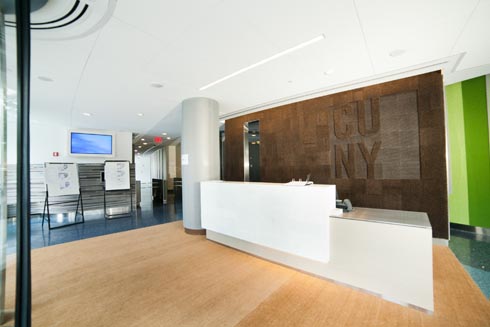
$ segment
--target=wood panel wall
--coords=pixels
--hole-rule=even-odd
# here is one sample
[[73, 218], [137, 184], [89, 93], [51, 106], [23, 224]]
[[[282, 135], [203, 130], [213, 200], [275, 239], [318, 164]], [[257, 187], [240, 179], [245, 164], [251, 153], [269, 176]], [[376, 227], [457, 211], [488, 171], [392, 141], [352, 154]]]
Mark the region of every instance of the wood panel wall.
[[290, 104], [226, 120], [225, 127], [225, 181], [243, 181], [243, 123], [255, 120], [260, 120], [260, 173], [262, 181], [283, 183], [295, 178], [305, 178], [309, 172], [313, 181], [320, 184], [336, 184], [341, 199], [350, 198], [354, 206], [428, 212], [435, 237], [448, 239], [448, 225], [445, 128], [442, 75], [439, 71]]

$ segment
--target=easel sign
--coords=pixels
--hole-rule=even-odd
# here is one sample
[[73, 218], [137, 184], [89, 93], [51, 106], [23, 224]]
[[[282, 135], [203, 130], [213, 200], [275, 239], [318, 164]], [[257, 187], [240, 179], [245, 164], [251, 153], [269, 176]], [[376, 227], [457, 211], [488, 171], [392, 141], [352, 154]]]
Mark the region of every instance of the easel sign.
[[78, 195], [80, 192], [79, 179], [77, 165], [74, 163], [45, 163], [45, 184], [50, 196]]
[[105, 183], [105, 191], [120, 190], [126, 190], [130, 189], [130, 166], [128, 161], [106, 161], [104, 169]]
[[[84, 215], [82, 195], [79, 183], [78, 167], [76, 163], [45, 163], [45, 182], [46, 192], [42, 218], [42, 226], [44, 226], [45, 219], [47, 218], [49, 230], [53, 229], [65, 227], [77, 224], [84, 223]], [[75, 220], [71, 223], [54, 226], [51, 225], [51, 220], [50, 207], [54, 205], [64, 207], [68, 204], [73, 204], [76, 203]], [[78, 195], [77, 199], [75, 200], [69, 195]], [[81, 216], [81, 221], [76, 220], [79, 213]], [[56, 197], [54, 202], [49, 201], [51, 197]]]
[[[104, 164], [104, 214], [107, 219], [117, 218], [122, 217], [131, 217], [133, 206], [132, 193], [130, 181], [130, 165], [129, 161], [106, 160]], [[127, 212], [115, 213], [108, 213], [107, 201], [106, 196], [113, 191], [128, 191], [129, 198], [130, 202], [129, 210]], [[114, 208], [110, 208], [110, 210], [114, 210]]]

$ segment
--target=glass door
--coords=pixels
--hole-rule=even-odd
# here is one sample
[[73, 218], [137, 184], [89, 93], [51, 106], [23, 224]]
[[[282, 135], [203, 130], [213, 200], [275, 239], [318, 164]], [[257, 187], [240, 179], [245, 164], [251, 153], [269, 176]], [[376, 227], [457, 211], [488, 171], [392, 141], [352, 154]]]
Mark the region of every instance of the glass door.
[[0, 326], [31, 327], [31, 321], [30, 225], [29, 115], [30, 34], [30, 1], [10, 1], [0, 0]]
[[[7, 31], [12, 28], [6, 26], [6, 17], [12, 16], [14, 8], [0, 8], [0, 326], [13, 326], [15, 313], [16, 257], [17, 244], [16, 239], [16, 224], [12, 221], [13, 217], [9, 219], [9, 207], [13, 203], [9, 203], [12, 195], [15, 201], [15, 190], [10, 188], [12, 180], [15, 187], [16, 173], [15, 156], [11, 158], [8, 154], [15, 154], [16, 148], [12, 149], [16, 144], [17, 107], [16, 72], [15, 58], [10, 58], [11, 53], [15, 54], [15, 49], [7, 48], [6, 42], [15, 46], [15, 31]], [[7, 61], [12, 64], [9, 67]]]

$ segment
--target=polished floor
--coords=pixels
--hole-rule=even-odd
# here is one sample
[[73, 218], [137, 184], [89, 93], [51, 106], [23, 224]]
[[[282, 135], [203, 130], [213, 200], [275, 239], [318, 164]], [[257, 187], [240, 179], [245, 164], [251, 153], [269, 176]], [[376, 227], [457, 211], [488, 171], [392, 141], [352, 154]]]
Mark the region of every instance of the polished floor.
[[[134, 210], [131, 216], [111, 219], [105, 219], [103, 210], [94, 210], [85, 212], [85, 222], [81, 224], [77, 224], [57, 229], [49, 230], [46, 221], [43, 228], [42, 223], [42, 219], [39, 215], [31, 218], [31, 248], [35, 249], [99, 236], [121, 232], [180, 220], [182, 219], [182, 207], [181, 202], [176, 201], [170, 196], [169, 204], [165, 205], [152, 202], [151, 194], [152, 192], [151, 187], [143, 187], [142, 191], [141, 208]], [[15, 220], [9, 220], [8, 224], [7, 253], [12, 255], [16, 250], [15, 248], [16, 226]], [[74, 222], [74, 215], [58, 214], [51, 214], [52, 226], [57, 226]]]
[[480, 288], [487, 298], [490, 299], [490, 236], [486, 236], [456, 229], [451, 229], [451, 238], [449, 242], [449, 246], [465, 269]]

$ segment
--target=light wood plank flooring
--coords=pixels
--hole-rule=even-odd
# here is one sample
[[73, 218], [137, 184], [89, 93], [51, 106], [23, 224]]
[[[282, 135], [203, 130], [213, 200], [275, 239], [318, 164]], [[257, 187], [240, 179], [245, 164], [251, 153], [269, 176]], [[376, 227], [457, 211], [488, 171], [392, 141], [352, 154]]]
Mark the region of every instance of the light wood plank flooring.
[[[207, 326], [445, 326], [490, 326], [490, 304], [447, 247], [434, 246], [434, 271], [435, 313], [431, 315], [395, 304], [367, 294], [266, 261], [206, 240], [204, 236], [191, 236], [184, 233], [181, 221], [34, 250], [32, 254], [33, 296], [33, 326]], [[7, 292], [7, 305], [12, 308], [14, 285], [9, 285]], [[9, 263], [8, 280], [13, 281], [14, 265]]]

